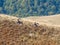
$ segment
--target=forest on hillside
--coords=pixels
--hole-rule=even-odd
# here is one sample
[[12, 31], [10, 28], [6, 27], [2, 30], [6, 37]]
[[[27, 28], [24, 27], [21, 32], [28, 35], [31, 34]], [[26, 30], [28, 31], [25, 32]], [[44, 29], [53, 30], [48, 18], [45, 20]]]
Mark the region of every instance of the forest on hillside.
[[30, 16], [42, 16], [47, 15], [60, 14], [60, 0], [0, 0], [0, 13], [3, 14], [7, 14], [21, 17]]

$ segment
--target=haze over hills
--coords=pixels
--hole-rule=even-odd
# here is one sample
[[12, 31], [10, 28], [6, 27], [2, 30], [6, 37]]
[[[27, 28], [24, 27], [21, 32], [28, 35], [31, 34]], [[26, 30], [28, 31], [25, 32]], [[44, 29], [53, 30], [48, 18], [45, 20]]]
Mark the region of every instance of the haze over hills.
[[[35, 17], [30, 17], [22, 18], [18, 18], [13, 16], [3, 15], [5, 14], [0, 14], [0, 45], [60, 45], [59, 41], [60, 42], [59, 38], [60, 40], [60, 26], [59, 21], [60, 23], [59, 18], [60, 20], [60, 13], [59, 15], [49, 16]], [[19, 19], [19, 20], [18, 21], [18, 19]]]

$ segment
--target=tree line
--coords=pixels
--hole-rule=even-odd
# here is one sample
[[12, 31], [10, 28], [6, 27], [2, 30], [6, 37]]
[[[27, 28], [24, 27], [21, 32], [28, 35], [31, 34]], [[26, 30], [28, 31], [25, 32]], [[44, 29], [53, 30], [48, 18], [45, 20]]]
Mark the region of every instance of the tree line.
[[41, 16], [48, 15], [59, 14], [60, 12], [60, 0], [0, 0], [0, 13], [12, 15], [21, 17], [30, 16]]

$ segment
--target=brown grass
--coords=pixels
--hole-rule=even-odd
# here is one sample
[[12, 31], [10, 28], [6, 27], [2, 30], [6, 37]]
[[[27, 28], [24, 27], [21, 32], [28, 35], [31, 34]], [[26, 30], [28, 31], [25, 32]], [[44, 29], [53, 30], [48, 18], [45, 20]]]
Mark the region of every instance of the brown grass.
[[[23, 23], [22, 25], [18, 24], [17, 21], [18, 18], [13, 17], [13, 20], [10, 15], [10, 17], [8, 16], [3, 16], [5, 15], [1, 16], [0, 14], [0, 19], [1, 17], [0, 22], [0, 45], [60, 45], [60, 27], [55, 26], [51, 26], [44, 24], [40, 24], [39, 22], [39, 26], [36, 27], [34, 24], [34, 22], [32, 22], [24, 20], [21, 19]], [[6, 18], [7, 17], [9, 18]]]

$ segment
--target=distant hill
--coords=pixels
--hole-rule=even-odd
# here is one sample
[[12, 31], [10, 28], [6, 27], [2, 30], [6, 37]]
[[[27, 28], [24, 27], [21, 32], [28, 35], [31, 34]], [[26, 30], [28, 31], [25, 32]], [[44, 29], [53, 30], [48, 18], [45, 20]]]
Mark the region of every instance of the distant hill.
[[[60, 45], [59, 41], [60, 42], [59, 38], [60, 39], [60, 25], [58, 25], [59, 24], [59, 19], [60, 19], [59, 17], [60, 17], [60, 15], [57, 15], [57, 16], [46, 16], [45, 17], [43, 16], [43, 17], [37, 17], [37, 16], [35, 17], [20, 18], [21, 19], [18, 18], [13, 16], [8, 16], [8, 15], [0, 14], [0, 45]], [[22, 23], [18, 23], [18, 21]], [[50, 25], [50, 24], [52, 24]], [[53, 24], [55, 24], [53, 25]], [[58, 18], [59, 18], [59, 19]], [[19, 20], [18, 19], [19, 19]], [[50, 23], [49, 22], [50, 22]], [[55, 25], [56, 24], [56, 25]]]
[[34, 16], [42, 16], [49, 15], [60, 14], [60, 0], [0, 0], [0, 12], [1, 14], [5, 14], [17, 16], [21, 17]]

